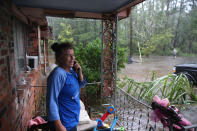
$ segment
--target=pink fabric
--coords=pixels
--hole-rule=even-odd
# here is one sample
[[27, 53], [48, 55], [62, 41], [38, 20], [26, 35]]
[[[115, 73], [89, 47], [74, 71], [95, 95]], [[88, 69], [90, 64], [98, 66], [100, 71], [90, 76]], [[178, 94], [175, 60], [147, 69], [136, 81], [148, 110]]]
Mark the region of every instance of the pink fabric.
[[[155, 109], [151, 114], [150, 118], [151, 120], [156, 122], [161, 121], [161, 120], [163, 117], [166, 118], [168, 117], [164, 114], [163, 115], [159, 109]], [[169, 100], [166, 98], [161, 100], [157, 95], [155, 97], [154, 95], [153, 101], [158, 103], [160, 105], [164, 107], [168, 108], [169, 104]], [[188, 126], [191, 125], [191, 122], [182, 117], [182, 115], [180, 114], [177, 115], [181, 118], [181, 121], [178, 123], [184, 126]], [[177, 129], [181, 129], [182, 128], [177, 125], [172, 125]], [[175, 106], [175, 111], [178, 112], [178, 110]], [[165, 125], [168, 126], [170, 126], [166, 123], [165, 121]], [[193, 131], [193, 129], [190, 130]]]
[[168, 107], [169, 103], [169, 100], [166, 98], [161, 100], [157, 95], [155, 97], [154, 95], [153, 101], [158, 103], [159, 104], [164, 107]]
[[[155, 109], [152, 113], [150, 117], [152, 121], [158, 122], [159, 121], [160, 121], [163, 116], [163, 115], [160, 111], [159, 109]], [[155, 97], [154, 95], [153, 101], [156, 102], [162, 106], [167, 108], [169, 104], [169, 100], [166, 98], [162, 100], [156, 95]]]
[[32, 119], [28, 122], [28, 128], [31, 128], [31, 126], [36, 125], [47, 123], [42, 117], [38, 116], [36, 118]]

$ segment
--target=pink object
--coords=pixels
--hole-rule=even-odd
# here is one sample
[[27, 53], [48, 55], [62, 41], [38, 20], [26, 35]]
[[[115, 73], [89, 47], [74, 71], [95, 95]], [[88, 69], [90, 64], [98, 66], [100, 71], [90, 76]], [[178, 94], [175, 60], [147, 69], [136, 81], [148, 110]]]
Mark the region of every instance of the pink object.
[[169, 103], [169, 100], [166, 98], [161, 100], [157, 95], [155, 97], [154, 95], [153, 101], [158, 103], [159, 104], [164, 107], [168, 107]]
[[31, 128], [31, 126], [36, 125], [47, 123], [42, 117], [38, 116], [36, 118], [32, 119], [28, 122], [28, 128]]
[[[155, 109], [151, 114], [151, 117], [150, 115], [151, 120], [156, 122], [161, 121], [162, 118], [166, 118], [168, 117], [167, 115], [162, 113], [159, 109]], [[153, 101], [166, 108], [170, 110], [169, 107], [169, 100], [166, 98], [161, 100], [157, 95], [155, 97], [154, 95]], [[177, 115], [181, 118], [181, 121], [179, 123], [180, 125], [187, 126], [191, 125], [191, 122], [182, 117], [182, 115], [180, 114]], [[173, 124], [173, 126], [177, 129], [181, 129], [181, 127], [177, 125]], [[178, 108], [177, 110], [176, 106], [174, 110], [178, 113]], [[164, 125], [169, 126], [167, 122], [164, 123], [166, 124]], [[193, 129], [190, 130], [193, 131]]]

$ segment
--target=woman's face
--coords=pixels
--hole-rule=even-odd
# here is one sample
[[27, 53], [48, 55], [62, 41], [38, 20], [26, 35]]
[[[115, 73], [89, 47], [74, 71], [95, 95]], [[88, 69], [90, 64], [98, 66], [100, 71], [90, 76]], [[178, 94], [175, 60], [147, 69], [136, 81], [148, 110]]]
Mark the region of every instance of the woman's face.
[[60, 64], [65, 67], [69, 69], [72, 67], [73, 67], [75, 59], [74, 52], [74, 50], [72, 49], [67, 49], [69, 50], [64, 50], [59, 60]]

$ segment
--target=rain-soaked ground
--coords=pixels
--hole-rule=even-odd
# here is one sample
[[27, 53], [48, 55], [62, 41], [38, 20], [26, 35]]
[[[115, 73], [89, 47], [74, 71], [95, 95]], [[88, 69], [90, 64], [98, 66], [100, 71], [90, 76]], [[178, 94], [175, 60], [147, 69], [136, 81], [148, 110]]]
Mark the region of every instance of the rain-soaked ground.
[[139, 57], [136, 56], [132, 58], [134, 62], [131, 64], [125, 64], [125, 68], [121, 70], [118, 74], [119, 79], [120, 78], [124, 78], [122, 77], [127, 76], [139, 82], [144, 81], [148, 81], [151, 79], [153, 70], [154, 71], [156, 71], [157, 78], [168, 74], [169, 73], [173, 73], [173, 69], [174, 65], [182, 64], [187, 63], [197, 63], [197, 57], [176, 57], [176, 60], [174, 57], [170, 56], [151, 56], [148, 58], [144, 57], [143, 59], [142, 57], [142, 64], [140, 61]]
[[[118, 76], [120, 79], [125, 77], [126, 76], [131, 78], [139, 82], [145, 81], [149, 81], [151, 78], [154, 70], [156, 72], [156, 76], [159, 77], [166, 75], [170, 73], [173, 73], [173, 68], [175, 65], [187, 63], [197, 63], [197, 57], [177, 57], [176, 59], [171, 56], [152, 56], [148, 58], [142, 58], [143, 62], [141, 64], [139, 57], [134, 56], [133, 59], [134, 62], [131, 64], [126, 64], [124, 69], [120, 69], [122, 70], [118, 72]], [[195, 104], [194, 106], [188, 105], [188, 106], [184, 108], [184, 110], [180, 113], [182, 113], [184, 117], [191, 121], [193, 124], [197, 124], [197, 107]], [[196, 87], [193, 88], [197, 89]]]

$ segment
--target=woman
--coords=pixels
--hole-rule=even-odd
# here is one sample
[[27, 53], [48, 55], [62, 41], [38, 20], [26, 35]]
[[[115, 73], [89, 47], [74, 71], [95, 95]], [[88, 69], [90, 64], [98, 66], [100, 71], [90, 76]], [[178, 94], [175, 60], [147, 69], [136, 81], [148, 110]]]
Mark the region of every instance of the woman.
[[86, 82], [84, 79], [82, 72], [82, 69], [78, 62], [75, 59], [74, 52], [72, 44], [68, 43], [64, 43], [58, 44], [59, 43], [54, 43], [51, 47], [54, 52], [55, 52], [56, 64], [58, 65], [50, 74], [47, 80], [47, 94], [46, 99], [47, 119], [48, 119], [51, 130], [60, 131], [77, 131], [77, 126], [79, 121], [80, 103], [79, 93], [81, 88], [85, 86]]

